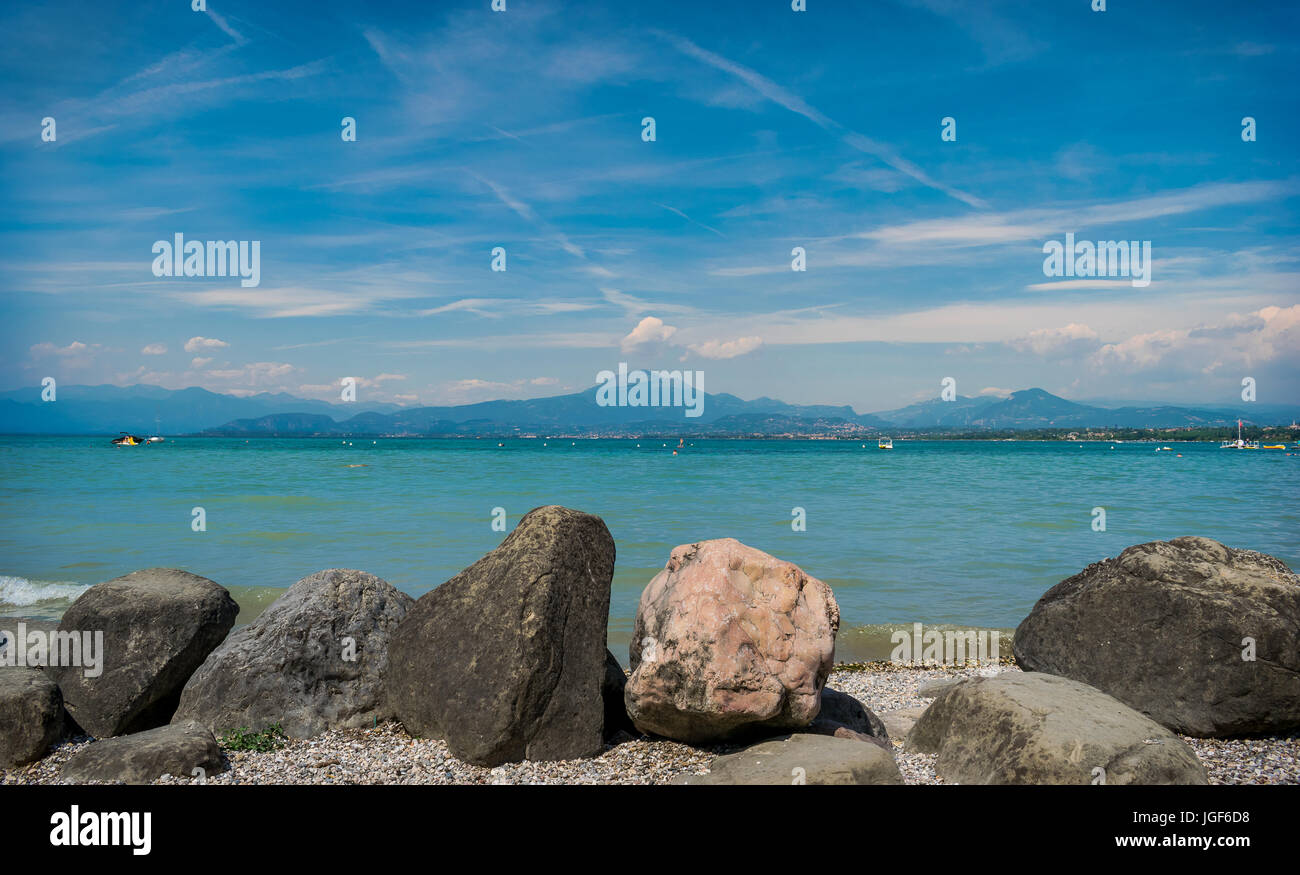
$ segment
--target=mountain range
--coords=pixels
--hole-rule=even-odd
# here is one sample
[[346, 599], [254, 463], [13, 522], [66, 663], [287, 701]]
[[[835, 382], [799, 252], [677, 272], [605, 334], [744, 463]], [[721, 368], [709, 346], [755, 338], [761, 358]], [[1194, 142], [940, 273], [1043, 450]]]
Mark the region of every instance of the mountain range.
[[890, 430], [1000, 430], [1101, 427], [1162, 428], [1231, 426], [1239, 417], [1251, 425], [1285, 425], [1300, 416], [1300, 405], [1241, 404], [1240, 409], [1142, 405], [1108, 408], [1070, 401], [1035, 387], [1011, 393], [1009, 397], [985, 396], [928, 400], [895, 410], [859, 414], [849, 405], [797, 405], [765, 397], [748, 401], [727, 393], [707, 394], [700, 417], [686, 417], [681, 407], [602, 407], [595, 404], [595, 388], [572, 394], [524, 400], [501, 400], [454, 406], [404, 408], [388, 403], [346, 404], [301, 399], [281, 392], [234, 396], [194, 387], [178, 390], [141, 386], [60, 386], [55, 402], [41, 402], [38, 388], [0, 392], [0, 432], [12, 434], [198, 434], [219, 436], [406, 435], [468, 436], [522, 434], [634, 435], [647, 433], [728, 435], [845, 434]]
[[359, 409], [386, 412], [401, 409], [394, 404], [346, 405], [303, 399], [284, 393], [261, 393], [244, 396], [227, 395], [196, 387], [174, 390], [149, 385], [115, 386], [59, 385], [54, 402], [42, 402], [40, 387], [0, 392], [0, 432], [12, 434], [116, 434], [121, 431], [157, 434], [184, 434], [197, 433], [236, 419], [264, 416], [289, 410], [327, 415], [331, 413], [341, 419], [351, 416]]

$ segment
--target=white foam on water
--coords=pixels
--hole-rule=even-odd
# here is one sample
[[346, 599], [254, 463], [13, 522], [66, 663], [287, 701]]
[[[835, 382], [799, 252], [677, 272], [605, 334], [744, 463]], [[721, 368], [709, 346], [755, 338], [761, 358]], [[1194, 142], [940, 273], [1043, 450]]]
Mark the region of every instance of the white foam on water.
[[16, 576], [0, 575], [0, 613], [13, 608], [19, 608], [48, 603], [64, 603], [69, 605], [90, 587], [73, 582], [35, 581]]

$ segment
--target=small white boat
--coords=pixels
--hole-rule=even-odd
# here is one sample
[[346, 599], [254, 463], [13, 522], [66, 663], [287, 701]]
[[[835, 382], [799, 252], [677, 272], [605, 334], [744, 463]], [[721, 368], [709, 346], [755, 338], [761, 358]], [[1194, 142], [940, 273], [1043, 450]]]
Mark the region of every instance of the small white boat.
[[878, 449], [892, 450], [893, 448], [892, 438], [884, 437], [878, 440]]
[[1241, 431], [1242, 427], [1242, 422], [1239, 418], [1237, 425], [1238, 425], [1238, 435], [1235, 441], [1230, 440], [1222, 442], [1220, 446], [1221, 449], [1235, 449], [1258, 450], [1260, 446], [1258, 440], [1254, 441], [1247, 441], [1242, 439]]

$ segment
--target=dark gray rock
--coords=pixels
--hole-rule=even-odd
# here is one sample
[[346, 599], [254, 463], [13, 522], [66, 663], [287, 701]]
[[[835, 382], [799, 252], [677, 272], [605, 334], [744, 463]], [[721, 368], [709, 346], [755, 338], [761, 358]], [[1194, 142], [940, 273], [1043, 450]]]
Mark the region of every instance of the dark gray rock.
[[1038, 673], [1007, 672], [996, 677], [967, 679], [942, 692], [919, 718], [906, 739], [908, 749], [937, 754], [936, 773], [947, 782], [962, 784], [1208, 784], [1204, 769], [1190, 747], [1170, 731], [1093, 687], [1065, 678]]
[[62, 734], [64, 709], [61, 695], [57, 686], [42, 669], [28, 667], [7, 666], [0, 668], [0, 767], [23, 765], [38, 760]]
[[[1090, 684], [1182, 734], [1203, 737], [1286, 731], [1300, 726], [1300, 579], [1278, 559], [1258, 552], [1230, 548], [1206, 538], [1187, 537], [1129, 547], [1117, 557], [1094, 564], [1047, 591], [1015, 632], [1014, 653], [1022, 669], [1064, 676]], [[1244, 638], [1255, 639], [1255, 660], [1243, 659]]]
[[60, 779], [79, 783], [93, 781], [144, 784], [166, 775], [195, 778], [194, 769], [201, 769], [203, 775], [210, 775], [224, 768], [221, 750], [211, 732], [195, 722], [159, 727], [142, 732], [93, 742], [80, 750], [67, 761], [60, 772]]
[[299, 580], [249, 625], [235, 632], [211, 653], [186, 684], [172, 722], [197, 721], [216, 733], [242, 728], [259, 731], [277, 723], [289, 737], [306, 738], [330, 729], [364, 727], [393, 717], [383, 692], [390, 635], [415, 601], [372, 573], [343, 569], [328, 569]]
[[890, 744], [889, 734], [883, 721], [856, 698], [825, 686], [821, 693], [821, 706], [818, 715], [807, 728], [808, 732], [874, 743], [888, 749]]
[[903, 780], [892, 754], [878, 745], [824, 735], [801, 733], [767, 740], [735, 753], [717, 757], [712, 761], [709, 774], [679, 776], [672, 783], [688, 785], [849, 785], [902, 784]]
[[99, 738], [140, 731], [167, 723], [174, 712], [183, 686], [208, 655], [229, 633], [239, 609], [226, 590], [211, 580], [177, 569], [153, 568], [138, 571], [91, 587], [77, 599], [60, 620], [59, 632], [103, 632], [103, 671], [98, 677], [86, 677], [81, 666], [51, 666], [48, 670], [61, 689], [68, 713], [88, 733]]
[[570, 759], [600, 752], [605, 716], [602, 691], [608, 661], [605, 641], [615, 545], [602, 519], [556, 505], [531, 510], [499, 547], [445, 583], [421, 597], [392, 635], [387, 691], [397, 716], [412, 735], [444, 738], [454, 755], [468, 762], [491, 766], [511, 761]]
[[608, 649], [606, 653], [605, 674], [601, 690], [604, 707], [603, 737], [607, 740], [622, 732], [632, 735], [636, 735], [636, 730], [626, 710], [624, 696], [627, 676], [615, 656]]

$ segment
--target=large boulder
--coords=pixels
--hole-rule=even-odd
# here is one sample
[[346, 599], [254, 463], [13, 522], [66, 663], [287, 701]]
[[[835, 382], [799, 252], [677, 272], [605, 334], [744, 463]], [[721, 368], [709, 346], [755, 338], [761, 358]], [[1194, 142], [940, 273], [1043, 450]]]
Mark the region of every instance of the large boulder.
[[[1046, 592], [1015, 632], [1014, 653], [1022, 669], [1064, 676], [1090, 684], [1182, 734], [1202, 737], [1285, 731], [1300, 726], [1300, 579], [1279, 559], [1257, 552], [1230, 548], [1208, 538], [1186, 537], [1129, 547], [1118, 556], [1092, 565]], [[1254, 640], [1254, 654], [1249, 654], [1247, 638]]]
[[363, 571], [330, 568], [299, 580], [249, 625], [236, 632], [211, 653], [185, 686], [172, 723], [195, 720], [217, 733], [240, 728], [261, 730], [277, 723], [289, 737], [307, 738], [329, 729], [366, 727], [393, 716], [383, 691], [390, 635], [415, 601], [385, 581]]
[[1160, 725], [1093, 687], [1065, 678], [1037, 673], [1007, 672], [996, 677], [966, 679], [940, 694], [914, 725], [906, 740], [908, 749], [937, 754], [936, 773], [947, 782], [962, 784], [1208, 784], [1202, 764], [1183, 740]]
[[102, 673], [90, 677], [81, 666], [61, 665], [48, 668], [60, 688], [68, 712], [86, 732], [98, 738], [140, 731], [167, 723], [175, 710], [183, 685], [231, 630], [239, 608], [226, 590], [211, 580], [177, 569], [154, 568], [137, 571], [89, 588], [67, 610], [59, 623], [59, 633], [103, 633]]
[[714, 758], [707, 775], [686, 775], [675, 779], [673, 783], [688, 785], [861, 785], [905, 783], [891, 753], [879, 746], [830, 736], [811, 734], [795, 734], [786, 737], [770, 739], [735, 753]]
[[93, 742], [80, 750], [65, 763], [60, 772], [61, 780], [79, 783], [93, 781], [144, 784], [166, 775], [203, 778], [224, 768], [221, 750], [212, 733], [198, 723], [189, 722], [160, 727], [142, 732]]
[[14, 666], [0, 667], [0, 767], [23, 765], [38, 760], [62, 734], [64, 707], [59, 689], [44, 671], [38, 668]]
[[605, 713], [601, 690], [607, 676], [606, 630], [615, 552], [614, 542], [601, 518], [554, 505], [528, 512], [500, 546], [454, 577], [420, 598], [393, 634], [389, 654], [388, 690], [394, 713], [412, 735], [444, 738], [453, 754], [469, 763], [494, 766], [508, 761], [571, 759], [600, 752]]
[[762, 731], [801, 729], [819, 714], [823, 686], [832, 666], [840, 612], [829, 586], [793, 565], [730, 538], [675, 547], [666, 566], [644, 589], [638, 606], [630, 652], [632, 672], [625, 693], [628, 713], [640, 731], [694, 744], [719, 742]]

